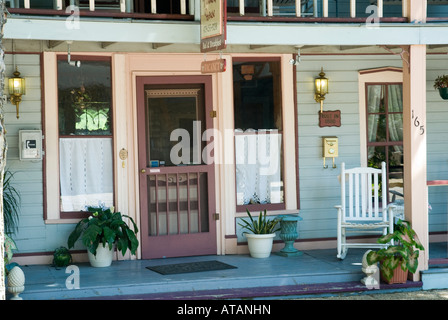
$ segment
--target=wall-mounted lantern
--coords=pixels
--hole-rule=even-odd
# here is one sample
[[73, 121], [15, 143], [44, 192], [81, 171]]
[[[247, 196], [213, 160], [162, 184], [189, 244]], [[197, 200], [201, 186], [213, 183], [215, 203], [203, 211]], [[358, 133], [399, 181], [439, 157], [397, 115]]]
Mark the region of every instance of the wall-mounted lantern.
[[22, 100], [22, 95], [26, 95], [26, 91], [25, 78], [20, 77], [20, 71], [19, 73], [16, 67], [16, 71], [13, 73], [14, 77], [10, 78], [9, 81], [9, 89], [10, 99], [11, 103], [15, 105], [16, 107], [16, 112], [17, 120], [19, 117], [19, 105]]
[[321, 106], [320, 109], [321, 114], [323, 110], [323, 101], [325, 100], [325, 96], [328, 92], [328, 80], [325, 76], [325, 72], [324, 74], [323, 69], [322, 67], [318, 78], [315, 78], [315, 93], [314, 98], [316, 102], [320, 102]]

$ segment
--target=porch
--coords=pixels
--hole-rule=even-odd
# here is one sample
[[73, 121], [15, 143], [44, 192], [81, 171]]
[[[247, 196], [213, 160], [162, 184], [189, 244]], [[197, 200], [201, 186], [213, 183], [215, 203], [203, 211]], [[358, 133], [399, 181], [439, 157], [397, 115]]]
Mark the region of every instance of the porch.
[[[271, 299], [300, 298], [316, 295], [357, 292], [372, 292], [359, 281], [365, 276], [361, 270], [361, 261], [366, 249], [351, 249], [345, 260], [341, 261], [336, 258], [336, 249], [323, 249], [304, 251], [302, 255], [297, 257], [284, 257], [273, 253], [268, 259], [254, 259], [247, 255], [201, 256], [150, 260], [114, 261], [110, 268], [93, 268], [87, 263], [76, 264], [79, 268], [79, 289], [67, 289], [66, 280], [72, 273], [63, 268], [57, 269], [48, 265], [36, 265], [22, 266], [26, 279], [25, 290], [20, 296], [25, 300], [88, 299], [108, 299], [113, 300], [126, 299], [167, 300], [242, 299], [246, 298], [257, 299], [267, 298]], [[237, 267], [233, 269], [166, 275], [159, 274], [146, 268], [152, 266], [203, 261], [216, 260]], [[381, 284], [378, 292], [391, 292], [430, 289], [424, 287], [424, 280], [393, 285]], [[431, 243], [430, 255], [433, 259], [446, 257], [447, 248], [445, 243]], [[437, 276], [447, 278], [443, 267], [437, 265], [432, 268], [438, 270]], [[431, 281], [438, 281], [433, 277]]]
[[[366, 22], [366, 19], [379, 18], [383, 22], [394, 22], [403, 23], [411, 21], [408, 15], [409, 1], [395, 0], [251, 0], [247, 1], [239, 0], [227, 0], [226, 17], [228, 21], [289, 22], [355, 23]], [[74, 16], [79, 17], [94, 17], [122, 19], [171, 20], [190, 21], [199, 20], [200, 12], [200, 0], [174, 0], [170, 1], [154, 0], [149, 1], [137, 0], [40, 0], [36, 1], [26, 0], [7, 0], [6, 3], [9, 13], [15, 15], [34, 15], [64, 17]], [[425, 10], [430, 21], [446, 21], [448, 13], [448, 0], [426, 0]]]

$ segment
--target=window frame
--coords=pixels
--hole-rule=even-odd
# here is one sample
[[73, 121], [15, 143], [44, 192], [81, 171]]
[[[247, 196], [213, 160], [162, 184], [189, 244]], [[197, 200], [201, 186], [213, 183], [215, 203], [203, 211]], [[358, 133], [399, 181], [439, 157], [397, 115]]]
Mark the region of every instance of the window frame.
[[[388, 147], [396, 145], [400, 145], [403, 146], [403, 141], [399, 142], [389, 142], [389, 129], [387, 126], [387, 141], [383, 142], [368, 142], [368, 115], [367, 108], [368, 106], [367, 85], [395, 85], [399, 84], [403, 85], [403, 76], [402, 69], [397, 67], [384, 67], [382, 68], [378, 68], [359, 71], [358, 77], [359, 95], [359, 112], [360, 134], [360, 146], [361, 166], [368, 166], [368, 148], [371, 147], [381, 146]], [[390, 173], [387, 169], [387, 184], [389, 186], [389, 177]], [[386, 164], [388, 169], [388, 160], [386, 159]], [[384, 113], [386, 116], [390, 114], [386, 112]]]
[[[285, 129], [285, 120], [284, 116], [285, 114], [284, 90], [282, 81], [283, 77], [283, 67], [282, 65], [283, 61], [281, 57], [277, 56], [266, 56], [262, 57], [247, 56], [243, 57], [233, 57], [232, 62], [232, 93], [233, 91], [233, 67], [234, 63], [255, 62], [270, 62], [274, 61], [279, 63], [279, 69], [280, 73], [279, 78], [279, 87], [281, 91], [279, 95], [281, 98], [281, 108], [282, 130], [278, 130], [277, 133], [282, 134], [281, 141], [281, 157], [280, 161], [281, 165], [281, 177], [283, 193], [283, 202], [281, 203], [237, 205], [237, 191], [236, 186], [237, 182], [236, 171], [236, 162], [234, 163], [235, 181], [235, 203], [236, 213], [246, 212], [246, 209], [256, 212], [264, 210], [271, 211], [285, 210], [287, 201], [286, 197], [287, 193], [286, 191], [285, 170], [286, 161], [285, 148], [285, 139], [284, 135]], [[235, 160], [236, 150], [234, 150], [234, 162]], [[231, 116], [234, 117], [234, 109]], [[238, 134], [234, 131], [234, 135]], [[232, 102], [233, 100], [233, 94], [232, 96]], [[235, 126], [233, 130], [236, 130]]]
[[[58, 61], [67, 60], [68, 57], [66, 53], [56, 53], [44, 53], [44, 94], [45, 106], [43, 118], [43, 126], [45, 129], [45, 136], [44, 143], [45, 147], [44, 166], [44, 219], [45, 223], [73, 223], [88, 216], [87, 212], [78, 211], [74, 212], [61, 212], [60, 203], [60, 177], [59, 154], [59, 139], [68, 136], [59, 134], [58, 71]], [[108, 61], [110, 64], [111, 86], [111, 135], [99, 135], [91, 136], [91, 138], [111, 138], [112, 142], [112, 175], [113, 187], [112, 185], [114, 206], [116, 202], [116, 195], [115, 158], [114, 156], [116, 148], [115, 143], [115, 109], [116, 107], [114, 102], [113, 59], [111, 54], [84, 54], [71, 55], [71, 60], [90, 61]], [[84, 138], [89, 136], [79, 136]]]

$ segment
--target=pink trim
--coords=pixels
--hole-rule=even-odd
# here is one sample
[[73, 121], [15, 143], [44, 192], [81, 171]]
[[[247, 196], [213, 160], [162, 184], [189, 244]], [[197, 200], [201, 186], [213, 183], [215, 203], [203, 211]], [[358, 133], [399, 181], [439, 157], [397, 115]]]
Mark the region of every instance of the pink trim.
[[[145, 119], [145, 85], [168, 86], [172, 84], [187, 85], [200, 84], [204, 86], [204, 101], [206, 128], [213, 128], [213, 119], [208, 116], [213, 107], [212, 84], [212, 76], [164, 76], [136, 77], [137, 102], [138, 150], [139, 171], [145, 169], [145, 173], [139, 173], [141, 227], [142, 253], [142, 259], [211, 254], [217, 254], [216, 224], [213, 218], [216, 209], [215, 190], [215, 169], [214, 164], [189, 166], [175, 166], [151, 168], [146, 167], [146, 142]], [[190, 186], [189, 173], [197, 175], [198, 209], [200, 216], [200, 182], [201, 174], [206, 174], [208, 192], [208, 232], [202, 232], [187, 234], [180, 234], [179, 227], [177, 234], [149, 236], [149, 230], [147, 177], [150, 175], [155, 176], [156, 199], [155, 204], [156, 222], [158, 226], [159, 213], [164, 209], [159, 210], [158, 191], [158, 176], [165, 176], [166, 194], [166, 211], [169, 207], [168, 186], [168, 175], [174, 173], [177, 177], [181, 174], [187, 174], [187, 185]], [[187, 208], [189, 216], [191, 207], [190, 201], [181, 202], [177, 198], [177, 209], [179, 214], [180, 206]], [[198, 227], [201, 228], [201, 222], [198, 218]], [[188, 222], [188, 233], [192, 228]], [[187, 188], [188, 199], [190, 195], [189, 187]], [[179, 189], [178, 178], [175, 186]], [[169, 230], [169, 222], [167, 218], [167, 230]]]
[[432, 181], [427, 181], [427, 185], [430, 186], [437, 186], [448, 185], [448, 180], [430, 180]]

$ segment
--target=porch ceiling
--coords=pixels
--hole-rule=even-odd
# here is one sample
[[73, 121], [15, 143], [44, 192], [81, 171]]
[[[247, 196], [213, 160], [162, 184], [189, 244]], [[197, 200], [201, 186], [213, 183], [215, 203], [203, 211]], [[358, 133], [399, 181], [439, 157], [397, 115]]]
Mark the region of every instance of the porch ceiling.
[[[338, 45], [342, 46], [365, 45], [399, 45], [420, 44], [437, 45], [446, 44], [446, 30], [448, 23], [430, 23], [417, 25], [404, 23], [383, 23], [377, 28], [367, 28], [365, 24], [302, 24], [280, 23], [248, 23], [230, 22], [227, 26], [227, 45]], [[188, 22], [158, 21], [152, 22], [130, 21], [80, 20], [78, 28], [67, 28], [66, 21], [61, 19], [13, 17], [9, 17], [5, 27], [4, 39], [42, 40], [57, 41], [71, 40], [76, 41], [99, 41], [104, 43], [113, 42], [175, 44], [199, 44], [200, 40], [199, 22]]]

